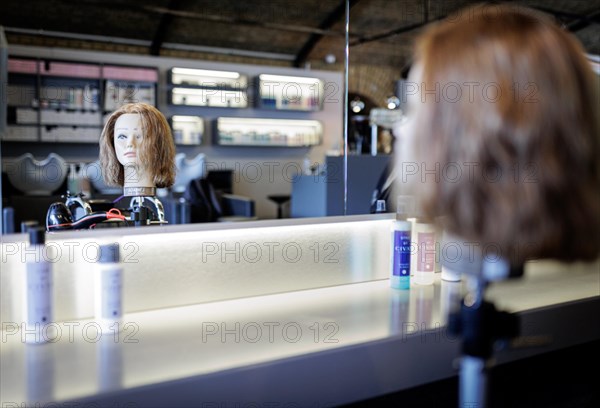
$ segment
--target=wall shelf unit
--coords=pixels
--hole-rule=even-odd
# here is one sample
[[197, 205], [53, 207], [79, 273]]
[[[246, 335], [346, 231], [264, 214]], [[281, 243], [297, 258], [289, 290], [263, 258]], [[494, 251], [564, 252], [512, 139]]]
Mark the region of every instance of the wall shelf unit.
[[216, 144], [224, 146], [298, 147], [308, 147], [320, 144], [322, 139], [323, 129], [321, 122], [314, 120], [271, 119], [220, 117], [215, 120], [214, 132]]
[[157, 68], [133, 67], [41, 59], [16, 57], [8, 59], [7, 114], [7, 128], [2, 141], [21, 142], [55, 142], [78, 143], [97, 143], [104, 123], [102, 117], [127, 102], [141, 101], [156, 105], [156, 89], [158, 81], [158, 72]]
[[204, 132], [204, 119], [198, 116], [175, 115], [170, 118], [170, 122], [172, 129], [174, 139], [176, 144], [181, 145], [198, 145], [202, 143]]
[[285, 76], [281, 75], [262, 74], [257, 77], [256, 86], [258, 90], [257, 107], [264, 109], [280, 110], [301, 111], [318, 111], [322, 109], [324, 90], [324, 81], [318, 78], [308, 77]]
[[105, 79], [104, 90], [104, 112], [111, 112], [117, 109], [125, 103], [141, 102], [156, 106], [156, 98], [158, 78], [158, 70], [154, 68], [130, 67], [124, 67], [111, 65], [107, 65], [103, 67], [103, 78]]
[[248, 107], [248, 95], [247, 91], [248, 83], [248, 77], [237, 72], [229, 71], [220, 71], [174, 67], [169, 70], [169, 100], [172, 105], [188, 106], [211, 107], [244, 108]]

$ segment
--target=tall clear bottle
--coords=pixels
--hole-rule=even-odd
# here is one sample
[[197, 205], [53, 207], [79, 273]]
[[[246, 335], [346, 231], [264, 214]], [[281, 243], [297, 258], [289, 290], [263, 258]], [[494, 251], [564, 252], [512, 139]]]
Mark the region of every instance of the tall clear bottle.
[[26, 343], [44, 343], [48, 341], [51, 334], [49, 332], [49, 324], [53, 321], [52, 298], [52, 288], [53, 284], [52, 273], [52, 264], [46, 259], [45, 246], [45, 229], [40, 227], [31, 227], [29, 230], [29, 245], [26, 252], [26, 266], [25, 287], [24, 306], [24, 332], [22, 337]]
[[120, 257], [119, 244], [100, 245], [100, 254], [95, 273], [95, 316], [96, 322], [100, 325], [103, 334], [117, 333], [120, 329], [122, 317], [122, 266], [120, 262]]
[[439, 249], [437, 235], [437, 231], [434, 223], [423, 218], [420, 208], [415, 207], [414, 217], [409, 219], [412, 224], [412, 229], [411, 274], [413, 278], [413, 282], [418, 285], [432, 285], [434, 282], [434, 274], [439, 264], [439, 257], [435, 254]]

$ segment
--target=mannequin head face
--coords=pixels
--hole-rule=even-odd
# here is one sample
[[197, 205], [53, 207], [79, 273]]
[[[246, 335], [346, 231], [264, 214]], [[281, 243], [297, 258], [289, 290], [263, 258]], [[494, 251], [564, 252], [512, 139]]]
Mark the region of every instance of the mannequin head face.
[[175, 165], [175, 146], [170, 127], [163, 114], [154, 107], [144, 103], [134, 103], [124, 105], [112, 113], [108, 119], [100, 137], [100, 161], [103, 171], [103, 177], [106, 185], [123, 186], [125, 180], [124, 167], [135, 166], [147, 176], [155, 186], [160, 188], [169, 187], [174, 183], [176, 170]]
[[116, 120], [114, 130], [114, 144], [116, 156], [120, 164], [124, 166], [135, 165], [140, 167], [139, 153], [143, 147], [144, 137], [143, 129], [141, 123], [141, 116], [138, 114], [123, 114]]

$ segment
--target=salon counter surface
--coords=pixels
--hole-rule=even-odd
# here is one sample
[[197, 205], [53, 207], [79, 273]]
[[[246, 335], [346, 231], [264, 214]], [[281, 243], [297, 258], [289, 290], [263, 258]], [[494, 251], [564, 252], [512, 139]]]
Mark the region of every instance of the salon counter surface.
[[[440, 281], [438, 276], [433, 286], [413, 286], [408, 292], [389, 289], [389, 280], [384, 280], [129, 314], [124, 317], [123, 329], [117, 338], [109, 334], [96, 339], [97, 330], [90, 320], [58, 324], [62, 336], [55, 342], [39, 345], [23, 345], [20, 335], [5, 329], [2, 333], [0, 391], [2, 407], [41, 404], [51, 402], [92, 404], [97, 407], [145, 406], [301, 406], [322, 407], [354, 402], [456, 375], [452, 362], [459, 354], [459, 341], [446, 335], [443, 328], [450, 301], [460, 289], [460, 284]], [[600, 299], [600, 264], [567, 265], [539, 262], [529, 265], [523, 279], [495, 284], [487, 293], [499, 308], [520, 313], [522, 330], [528, 335], [551, 335], [552, 343], [541, 347], [504, 351], [496, 354], [500, 363], [600, 338], [597, 316]]]

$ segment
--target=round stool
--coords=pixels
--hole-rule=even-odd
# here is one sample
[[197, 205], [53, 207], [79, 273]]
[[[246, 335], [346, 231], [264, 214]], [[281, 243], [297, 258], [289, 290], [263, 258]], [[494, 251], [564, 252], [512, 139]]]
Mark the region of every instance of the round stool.
[[282, 214], [283, 204], [284, 204], [290, 200], [291, 196], [289, 195], [269, 195], [267, 198], [277, 204], [277, 218], [280, 219], [282, 218]]

